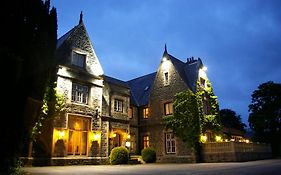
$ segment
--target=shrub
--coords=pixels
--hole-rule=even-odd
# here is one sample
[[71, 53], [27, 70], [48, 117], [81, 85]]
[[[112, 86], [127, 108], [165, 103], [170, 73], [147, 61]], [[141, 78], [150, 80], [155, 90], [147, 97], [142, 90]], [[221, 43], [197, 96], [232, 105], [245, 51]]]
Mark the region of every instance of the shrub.
[[156, 162], [156, 151], [152, 148], [148, 147], [148, 148], [143, 149], [141, 152], [142, 159], [147, 163], [151, 163]]
[[110, 157], [110, 164], [114, 165], [121, 164], [127, 164], [128, 162], [129, 157], [129, 153], [128, 149], [122, 146], [120, 147], [116, 147], [111, 150]]

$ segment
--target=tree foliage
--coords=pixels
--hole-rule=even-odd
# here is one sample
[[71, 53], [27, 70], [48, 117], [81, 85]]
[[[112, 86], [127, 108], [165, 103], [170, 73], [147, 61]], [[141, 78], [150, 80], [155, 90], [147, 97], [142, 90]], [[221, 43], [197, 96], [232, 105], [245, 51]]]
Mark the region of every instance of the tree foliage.
[[257, 90], [254, 91], [251, 96], [252, 98], [251, 103], [249, 106], [249, 110], [250, 114], [248, 119], [250, 127], [254, 132], [254, 139], [258, 141], [272, 143], [273, 152], [280, 155], [281, 151], [281, 139], [280, 141], [281, 135], [281, 84], [272, 82], [274, 81], [269, 81], [259, 85]]
[[64, 94], [58, 92], [55, 86], [55, 83], [50, 83], [49, 86], [46, 87], [46, 89], [43, 100], [43, 104], [41, 108], [41, 112], [39, 115], [37, 120], [32, 128], [31, 135], [31, 140], [36, 141], [37, 138], [41, 133], [44, 121], [49, 118], [58, 116], [65, 111], [65, 99]]
[[245, 132], [246, 123], [245, 125], [241, 120], [241, 116], [237, 114], [236, 113], [236, 112], [230, 109], [221, 109], [220, 112], [220, 116], [221, 124], [226, 128], [233, 128], [239, 130], [243, 132]]
[[2, 72], [2, 75], [6, 75], [5, 84], [10, 87], [5, 89], [6, 100], [4, 106], [5, 109], [13, 109], [9, 111], [9, 117], [4, 118], [7, 122], [6, 126], [1, 127], [2, 139], [1, 146], [2, 150], [0, 175], [2, 173], [7, 173], [7, 169], [12, 166], [19, 155], [23, 144], [24, 130], [24, 118], [25, 108], [28, 97], [38, 100], [43, 101], [46, 86], [50, 78], [54, 71], [55, 63], [54, 53], [55, 54], [57, 35], [57, 25], [56, 8], [50, 8], [50, 0], [43, 1], [41, 0], [12, 0], [5, 3], [4, 9], [0, 11], [2, 22], [2, 29], [3, 36], [1, 40], [0, 54], [4, 62], [3, 66], [9, 68], [9, 71]]

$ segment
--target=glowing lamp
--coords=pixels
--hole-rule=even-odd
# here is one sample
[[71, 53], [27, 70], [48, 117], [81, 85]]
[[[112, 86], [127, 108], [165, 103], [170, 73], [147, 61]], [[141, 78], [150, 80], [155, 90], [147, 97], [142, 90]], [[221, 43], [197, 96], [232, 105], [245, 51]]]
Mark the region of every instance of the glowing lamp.
[[128, 141], [126, 141], [125, 145], [126, 147], [130, 147], [131, 145], [132, 144]]
[[202, 70], [206, 72], [207, 71], [207, 67], [205, 66], [203, 66]]
[[63, 131], [59, 131], [58, 134], [58, 139], [63, 139], [65, 135], [65, 131], [61, 130]]
[[203, 144], [204, 143], [207, 141], [207, 136], [203, 135], [200, 136], [200, 140]]
[[95, 133], [93, 137], [94, 142], [95, 141], [98, 141], [100, 138], [100, 134], [99, 133]]
[[221, 136], [215, 136], [216, 143], [217, 142], [222, 142], [222, 140]]
[[115, 138], [116, 137], [116, 133], [112, 132], [110, 134], [110, 138]]

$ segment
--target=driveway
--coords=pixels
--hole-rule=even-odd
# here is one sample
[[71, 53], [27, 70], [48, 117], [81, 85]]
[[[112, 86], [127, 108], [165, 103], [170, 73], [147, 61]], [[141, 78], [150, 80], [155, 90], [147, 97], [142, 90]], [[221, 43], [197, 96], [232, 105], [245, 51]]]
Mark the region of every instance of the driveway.
[[159, 163], [151, 164], [129, 165], [100, 165], [68, 166], [59, 166], [37, 167], [22, 167], [23, 171], [28, 175], [281, 175], [281, 159], [271, 159], [269, 160], [264, 160], [244, 162], [215, 163], [207, 163], [185, 164], [157, 164]]

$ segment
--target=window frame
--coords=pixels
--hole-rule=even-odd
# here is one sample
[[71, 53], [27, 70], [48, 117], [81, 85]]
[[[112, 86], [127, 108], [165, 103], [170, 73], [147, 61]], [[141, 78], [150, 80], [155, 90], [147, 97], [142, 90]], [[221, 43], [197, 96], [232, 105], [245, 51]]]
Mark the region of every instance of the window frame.
[[173, 113], [173, 103], [171, 102], [167, 102], [165, 103], [164, 104], [164, 115], [167, 116], [168, 115], [172, 115]]
[[166, 86], [170, 84], [169, 72], [167, 71], [163, 73], [164, 81], [164, 86]]
[[143, 117], [144, 119], [148, 119], [149, 117], [149, 108], [148, 107], [144, 107], [143, 110]]
[[176, 149], [177, 151], [176, 144], [176, 138], [174, 134], [170, 132], [169, 133], [165, 133], [165, 148], [166, 154], [176, 154]]
[[86, 62], [87, 54], [81, 53], [82, 52], [73, 51], [72, 53], [71, 64], [78, 67], [83, 68], [87, 67], [86, 66]]
[[207, 87], [206, 86], [206, 80], [202, 77], [201, 76], [199, 82], [200, 80], [200, 86], [203, 88]]
[[148, 148], [150, 145], [150, 139], [149, 135], [144, 135], [143, 138], [143, 148]]
[[209, 98], [206, 94], [206, 93], [202, 95], [203, 110], [203, 112], [206, 116], [207, 115], [211, 114], [211, 108], [209, 100]]
[[89, 96], [89, 88], [90, 90], [89, 86], [82, 84], [81, 84], [77, 82], [72, 82], [71, 97], [71, 101], [75, 103], [86, 104], [88, 104]]
[[114, 111], [117, 112], [123, 112], [123, 106], [124, 108], [123, 101], [123, 100], [115, 98], [114, 101]]
[[134, 112], [133, 107], [129, 107], [128, 110], [128, 118], [131, 119], [133, 118], [133, 110]]

